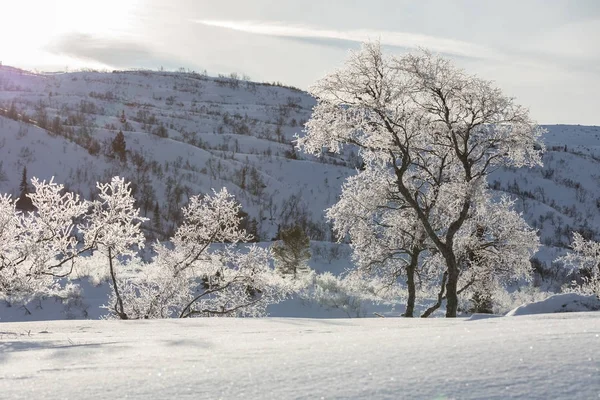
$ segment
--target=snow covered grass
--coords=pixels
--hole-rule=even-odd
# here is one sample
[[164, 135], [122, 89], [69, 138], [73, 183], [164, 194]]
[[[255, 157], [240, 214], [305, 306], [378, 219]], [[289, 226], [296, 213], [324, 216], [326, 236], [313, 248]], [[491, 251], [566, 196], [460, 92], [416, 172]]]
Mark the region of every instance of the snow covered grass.
[[463, 319], [395, 319], [328, 320], [302, 319], [211, 319], [132, 321], [55, 321], [0, 324], [0, 391], [3, 399], [95, 399], [118, 398], [153, 399], [228, 399], [247, 398], [260, 399], [452, 399], [592, 399], [600, 397], [600, 313], [573, 313], [484, 319], [471, 321]]

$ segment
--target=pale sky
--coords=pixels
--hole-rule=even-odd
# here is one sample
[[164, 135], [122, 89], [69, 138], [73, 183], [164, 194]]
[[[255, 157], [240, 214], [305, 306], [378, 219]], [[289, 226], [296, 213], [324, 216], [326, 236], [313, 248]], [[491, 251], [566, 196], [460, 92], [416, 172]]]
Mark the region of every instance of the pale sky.
[[509, 95], [516, 97], [519, 103], [529, 107], [532, 115], [541, 124], [559, 123], [600, 125], [600, 0], [504, 0], [492, 1], [470, 0], [305, 0], [301, 1], [265, 0], [0, 0], [0, 61], [7, 65], [44, 71], [84, 68], [185, 68], [208, 71], [210, 75], [234, 72], [243, 73], [258, 81], [279, 81], [305, 89], [329, 71], [341, 66], [350, 49], [357, 49], [362, 41], [378, 38], [389, 52], [399, 54], [425, 47], [453, 58], [458, 65], [483, 78], [493, 80]]

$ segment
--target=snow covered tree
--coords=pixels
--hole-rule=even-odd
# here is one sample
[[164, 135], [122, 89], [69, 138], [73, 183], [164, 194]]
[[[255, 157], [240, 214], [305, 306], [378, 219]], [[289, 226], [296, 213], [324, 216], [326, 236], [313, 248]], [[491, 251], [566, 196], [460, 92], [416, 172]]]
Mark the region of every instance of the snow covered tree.
[[574, 232], [573, 235], [572, 247], [573, 251], [558, 259], [563, 262], [573, 270], [579, 272], [582, 282], [573, 281], [570, 290], [579, 293], [587, 295], [596, 295], [600, 300], [600, 243], [590, 240], [586, 240], [579, 232]]
[[300, 273], [306, 273], [309, 268], [307, 263], [311, 256], [310, 249], [310, 242], [309, 238], [299, 225], [281, 232], [281, 241], [276, 243], [271, 247], [276, 263], [276, 269], [283, 275], [292, 276], [294, 279]]
[[110, 183], [96, 183], [99, 190], [98, 200], [91, 202], [91, 210], [87, 216], [87, 222], [80, 226], [84, 239], [84, 243], [87, 248], [99, 251], [106, 257], [113, 288], [114, 304], [112, 310], [120, 319], [129, 319], [120, 293], [115, 268], [116, 258], [131, 257], [136, 256], [136, 250], [144, 247], [145, 239], [139, 225], [147, 219], [140, 216], [139, 209], [134, 208], [135, 200], [131, 194], [130, 183], [126, 183], [124, 179], [119, 177], [114, 177]]
[[401, 207], [408, 207], [443, 261], [445, 277], [446, 316], [455, 317], [457, 312], [460, 271], [460, 261], [455, 248], [458, 233], [468, 220], [479, 193], [486, 190], [486, 175], [499, 166], [528, 166], [541, 165], [539, 138], [543, 131], [529, 117], [528, 110], [516, 104], [491, 83], [466, 73], [444, 58], [425, 52], [416, 55], [410, 54], [398, 58], [384, 56], [379, 45], [371, 43], [351, 55], [345, 67], [327, 76], [310, 89], [319, 102], [306, 126], [306, 135], [298, 140], [299, 147], [310, 153], [320, 154], [324, 147], [338, 153], [343, 145], [350, 144], [359, 147], [366, 168], [388, 168], [394, 178], [388, 182], [399, 196]]
[[41, 182], [34, 178], [32, 182], [35, 191], [28, 195], [36, 209], [35, 213], [24, 214], [16, 209], [15, 202], [8, 195], [0, 196], [0, 295], [23, 299], [38, 294], [49, 294], [58, 288], [57, 279], [69, 276], [76, 262], [86, 262], [96, 268], [106, 260], [112, 288], [108, 307], [112, 316], [123, 319], [205, 316], [264, 316], [268, 305], [282, 300], [295, 288], [271, 268], [271, 252], [256, 246], [239, 247], [237, 243], [248, 241], [252, 237], [238, 227], [240, 206], [225, 189], [210, 196], [193, 196], [183, 211], [184, 221], [168, 244], [156, 243], [155, 248], [157, 255], [149, 262], [142, 261], [136, 253], [146, 245], [140, 225], [145, 220], [135, 208], [130, 186], [123, 178], [115, 177], [108, 183], [96, 183], [99, 191], [98, 199], [92, 202], [80, 200], [78, 195], [64, 191], [64, 187], [53, 182]]
[[20, 291], [26, 284], [19, 282], [25, 278], [27, 270], [19, 265], [25, 262], [25, 255], [21, 249], [21, 241], [24, 234], [20, 215], [17, 213], [15, 203], [7, 194], [0, 196], [0, 293], [9, 295], [16, 291]]
[[67, 276], [71, 272], [75, 258], [87, 249], [77, 247], [77, 240], [74, 234], [75, 222], [87, 211], [87, 205], [79, 199], [78, 195], [64, 191], [64, 187], [51, 181], [40, 181], [33, 177], [32, 182], [35, 191], [28, 195], [37, 212], [25, 214], [17, 212], [15, 204], [8, 196], [0, 196], [0, 292], [9, 295], [27, 296], [47, 292], [53, 288], [56, 278]]
[[176, 315], [182, 318], [196, 316], [264, 316], [268, 304], [277, 303], [287, 296], [291, 288], [270, 266], [270, 252], [255, 246], [239, 248], [237, 243], [250, 241], [251, 236], [239, 228], [240, 219], [239, 215], [240, 205], [225, 189], [207, 196], [192, 196], [187, 206], [183, 208], [184, 221], [175, 233], [168, 245], [159, 243], [155, 245], [156, 256], [149, 265], [140, 267], [132, 266], [142, 272], [130, 278], [125, 277], [120, 285], [127, 315], [133, 318], [158, 318]]
[[[453, 251], [456, 255], [459, 269], [458, 289], [457, 294], [469, 295], [473, 310], [480, 311], [477, 306], [485, 307], [486, 303], [491, 307], [494, 303], [493, 294], [507, 285], [523, 280], [530, 280], [532, 271], [530, 259], [539, 248], [539, 239], [535, 230], [528, 226], [520, 214], [514, 211], [514, 201], [504, 197], [493, 201], [489, 191], [483, 189], [474, 199], [474, 204], [465, 222], [456, 235]], [[438, 301], [423, 314], [428, 316], [439, 307], [446, 296], [446, 287], [442, 284], [438, 297]], [[442, 277], [443, 284], [447, 281], [448, 276], [447, 269]]]
[[[437, 286], [435, 282], [442, 281], [442, 288], [436, 291], [437, 302], [422, 315], [428, 316], [439, 307], [446, 298], [447, 271], [438, 267], [445, 265], [444, 261], [416, 217], [414, 210], [404, 202], [393, 184], [394, 176], [391, 169], [371, 167], [347, 180], [343, 187], [339, 202], [327, 210], [327, 217], [332, 221], [339, 238], [349, 235], [353, 252], [353, 258], [359, 271], [382, 279], [387, 287], [406, 282], [408, 294], [405, 316], [413, 316], [417, 290], [417, 275], [422, 293], [427, 296]], [[513, 202], [505, 198], [493, 202], [488, 191], [482, 190], [474, 199], [474, 204], [463, 226], [457, 233], [454, 249], [459, 265], [459, 283], [457, 292], [485, 297], [494, 289], [518, 279], [528, 279], [531, 272], [529, 259], [537, 250], [539, 242], [536, 234], [513, 209]], [[431, 221], [435, 223], [434, 212], [444, 216], [452, 212], [443, 206], [454, 207], [449, 198], [443, 200], [439, 206], [432, 210]]]
[[[413, 317], [417, 288], [416, 277], [419, 267], [423, 267], [423, 259], [429, 252], [426, 234], [414, 217], [414, 211], [405, 205], [393, 191], [394, 186], [389, 184], [392, 177], [389, 170], [371, 168], [350, 178], [344, 183], [340, 200], [327, 211], [327, 218], [332, 222], [335, 231], [340, 240], [349, 235], [353, 252], [353, 258], [358, 270], [373, 277], [379, 277], [386, 286], [392, 286], [406, 282], [408, 294], [405, 317]], [[426, 277], [421, 273], [422, 280]]]

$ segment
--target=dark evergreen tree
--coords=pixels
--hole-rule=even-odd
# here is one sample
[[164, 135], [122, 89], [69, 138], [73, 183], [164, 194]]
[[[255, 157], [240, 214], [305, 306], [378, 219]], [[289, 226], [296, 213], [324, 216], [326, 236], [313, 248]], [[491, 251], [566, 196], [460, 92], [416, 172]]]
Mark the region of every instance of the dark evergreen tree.
[[26, 212], [35, 210], [31, 199], [27, 196], [30, 192], [30, 188], [28, 183], [27, 174], [27, 170], [26, 166], [24, 166], [21, 180], [19, 188], [20, 192], [19, 197], [16, 203], [16, 208], [21, 211]]
[[122, 161], [126, 161], [126, 143], [124, 135], [122, 131], [119, 131], [116, 136], [113, 140], [111, 144], [112, 150], [115, 155]]
[[491, 295], [488, 291], [482, 290], [478, 290], [473, 293], [471, 300], [471, 307], [469, 312], [474, 313], [493, 314], [493, 299]]
[[28, 192], [29, 191], [29, 187], [27, 179], [27, 169], [25, 165], [23, 168], [21, 181], [19, 186], [20, 194], [21, 195]]
[[53, 118], [51, 129], [50, 129], [52, 133], [57, 134], [62, 134], [63, 132], [62, 124], [61, 123], [60, 118], [59, 116], [55, 116], [54, 120]]
[[281, 241], [272, 246], [272, 250], [276, 263], [276, 269], [283, 275], [290, 275], [295, 278], [299, 273], [308, 271], [307, 261], [311, 258], [310, 247], [310, 242], [309, 238], [301, 227], [297, 225], [292, 228], [281, 231]]
[[14, 99], [11, 103], [10, 108], [9, 108], [7, 113], [7, 117], [14, 120], [18, 120], [19, 118], [19, 114], [16, 107], [16, 105]]

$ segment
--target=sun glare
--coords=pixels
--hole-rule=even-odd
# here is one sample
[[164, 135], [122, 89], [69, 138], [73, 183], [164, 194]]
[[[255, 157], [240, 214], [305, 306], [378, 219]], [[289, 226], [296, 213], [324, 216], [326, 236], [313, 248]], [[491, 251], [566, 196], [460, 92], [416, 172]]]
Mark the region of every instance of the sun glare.
[[133, 15], [143, 0], [106, 0], [95, 2], [84, 0], [35, 0], [31, 1], [11, 0], [0, 0], [2, 12], [0, 19], [0, 61], [7, 65], [22, 66], [26, 67], [34, 65], [58, 65], [77, 64], [77, 60], [71, 60], [59, 54], [53, 54], [48, 47], [65, 35], [72, 33], [81, 33], [104, 38], [117, 36], [121, 37], [133, 34], [136, 20]]

